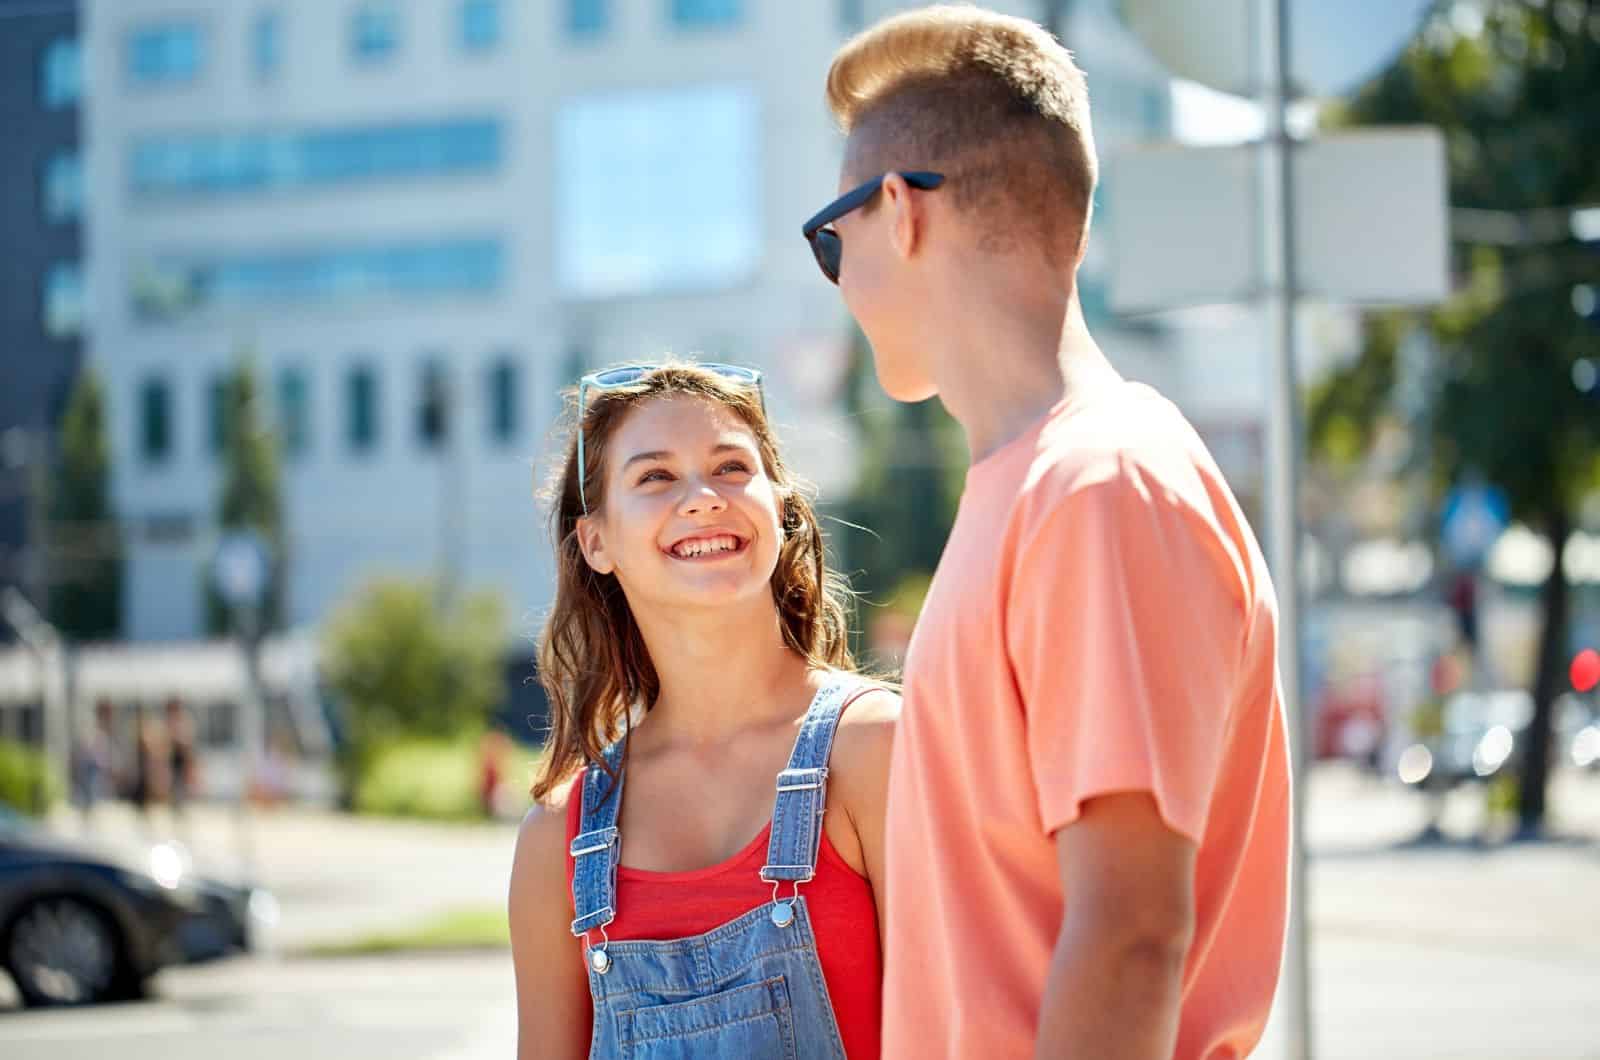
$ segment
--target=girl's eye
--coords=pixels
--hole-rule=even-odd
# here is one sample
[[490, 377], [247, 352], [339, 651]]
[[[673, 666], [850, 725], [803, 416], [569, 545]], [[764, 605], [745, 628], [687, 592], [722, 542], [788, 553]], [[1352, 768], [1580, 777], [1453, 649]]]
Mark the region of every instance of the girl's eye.
[[749, 468], [747, 464], [741, 460], [730, 460], [719, 467], [718, 474], [742, 473], [749, 474]]
[[669, 473], [662, 469], [653, 469], [643, 474], [638, 481], [639, 486], [640, 485], [656, 481], [670, 481], [671, 477]]

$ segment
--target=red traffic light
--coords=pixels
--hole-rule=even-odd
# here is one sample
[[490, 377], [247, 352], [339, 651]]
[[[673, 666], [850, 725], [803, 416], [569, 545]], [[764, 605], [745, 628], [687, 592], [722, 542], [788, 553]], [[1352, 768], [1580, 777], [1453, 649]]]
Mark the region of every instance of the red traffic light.
[[1570, 676], [1573, 687], [1580, 693], [1587, 693], [1600, 684], [1600, 653], [1592, 649], [1587, 649], [1575, 655], [1570, 668]]

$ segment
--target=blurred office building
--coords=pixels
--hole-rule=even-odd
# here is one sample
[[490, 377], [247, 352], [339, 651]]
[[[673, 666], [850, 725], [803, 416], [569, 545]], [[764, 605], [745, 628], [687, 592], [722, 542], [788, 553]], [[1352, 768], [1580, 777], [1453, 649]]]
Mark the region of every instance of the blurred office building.
[[[87, 350], [107, 382], [118, 507], [128, 548], [124, 632], [134, 639], [192, 638], [204, 634], [203, 582], [214, 550], [228, 375], [244, 357], [254, 364], [284, 464], [289, 623], [316, 623], [338, 599], [375, 573], [436, 574], [454, 584], [500, 588], [525, 634], [549, 598], [549, 547], [533, 491], [554, 445], [561, 391], [585, 368], [671, 352], [754, 363], [769, 371], [769, 401], [804, 472], [835, 498], [848, 489], [855, 465], [851, 425], [838, 411], [852, 333], [846, 311], [799, 239], [800, 222], [835, 194], [840, 141], [821, 99], [829, 57], [851, 32], [902, 4], [757, 0], [275, 0], [252, 4], [165, 0], [90, 0], [84, 6], [84, 77], [96, 87], [85, 117], [88, 287], [96, 294]], [[1170, 131], [1166, 77], [1115, 22], [1107, 0], [1085, 0], [1064, 29], [1091, 73], [1100, 149]], [[1102, 261], [1091, 261], [1084, 298], [1108, 348], [1129, 373], [1162, 385], [1171, 374], [1171, 329], [1114, 322], [1105, 305]], [[1036, 18], [1058, 4], [994, 4]], [[1099, 209], [1116, 211], [1115, 189], [1106, 189]]]

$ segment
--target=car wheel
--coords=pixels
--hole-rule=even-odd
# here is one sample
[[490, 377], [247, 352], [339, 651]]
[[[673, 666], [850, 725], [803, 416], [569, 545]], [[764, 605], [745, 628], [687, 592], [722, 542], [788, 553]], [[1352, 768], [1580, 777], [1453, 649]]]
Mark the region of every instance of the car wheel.
[[5, 962], [26, 1005], [78, 1005], [102, 1002], [121, 995], [125, 988], [125, 960], [119, 936], [102, 911], [74, 897], [53, 897], [32, 901], [19, 912], [6, 935]]

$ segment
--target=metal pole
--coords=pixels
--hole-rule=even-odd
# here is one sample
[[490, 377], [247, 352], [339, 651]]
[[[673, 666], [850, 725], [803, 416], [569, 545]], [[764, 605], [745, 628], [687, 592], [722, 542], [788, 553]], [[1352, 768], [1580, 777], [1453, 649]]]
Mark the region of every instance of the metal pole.
[[1286, 120], [1292, 90], [1289, 66], [1288, 0], [1256, 0], [1256, 29], [1260, 92], [1266, 123], [1260, 163], [1260, 187], [1264, 323], [1268, 337], [1269, 397], [1265, 474], [1269, 555], [1279, 605], [1280, 627], [1279, 662], [1289, 729], [1294, 797], [1290, 908], [1281, 991], [1287, 1020], [1287, 1055], [1293, 1060], [1310, 1060], [1313, 1054], [1310, 1004], [1304, 830], [1308, 726], [1302, 702], [1298, 504], [1299, 420], [1295, 325], [1296, 293], [1292, 144]]

